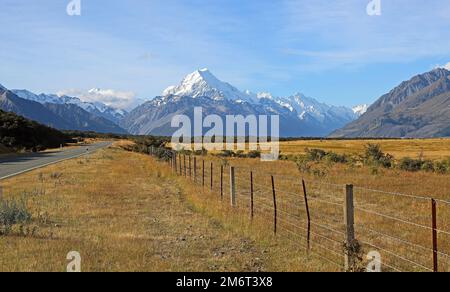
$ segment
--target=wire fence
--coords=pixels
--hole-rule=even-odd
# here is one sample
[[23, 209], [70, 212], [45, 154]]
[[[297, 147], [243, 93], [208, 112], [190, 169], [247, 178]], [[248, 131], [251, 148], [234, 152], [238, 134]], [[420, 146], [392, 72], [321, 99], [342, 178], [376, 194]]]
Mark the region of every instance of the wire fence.
[[[266, 221], [275, 235], [283, 238], [314, 256], [335, 266], [340, 270], [365, 270], [367, 265], [372, 262], [379, 262], [383, 271], [401, 272], [414, 271], [450, 271], [449, 214], [450, 202], [426, 197], [371, 189], [358, 186], [336, 184], [318, 180], [305, 180], [300, 175], [272, 173], [268, 174], [258, 168], [235, 165], [205, 156], [188, 156], [172, 152], [165, 160], [174, 172], [215, 195], [225, 204], [229, 204], [234, 208], [248, 214], [250, 219], [258, 218]], [[375, 250], [381, 258], [373, 258], [365, 256]]]

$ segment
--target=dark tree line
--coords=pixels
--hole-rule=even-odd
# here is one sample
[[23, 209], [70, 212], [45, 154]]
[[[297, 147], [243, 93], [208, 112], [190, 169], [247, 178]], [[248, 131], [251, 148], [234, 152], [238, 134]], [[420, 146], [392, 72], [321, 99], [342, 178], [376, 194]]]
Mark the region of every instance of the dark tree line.
[[40, 151], [49, 148], [54, 148], [58, 147], [62, 144], [66, 144], [72, 140], [69, 135], [67, 135], [57, 130], [40, 124], [17, 115], [13, 113], [0, 110], [0, 143], [14, 151]]

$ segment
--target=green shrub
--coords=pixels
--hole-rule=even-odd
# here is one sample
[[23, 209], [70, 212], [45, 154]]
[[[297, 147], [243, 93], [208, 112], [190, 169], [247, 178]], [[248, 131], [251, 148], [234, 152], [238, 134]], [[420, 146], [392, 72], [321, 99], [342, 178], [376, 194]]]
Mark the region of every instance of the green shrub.
[[310, 173], [311, 171], [311, 166], [309, 162], [308, 157], [304, 156], [297, 156], [295, 160], [296, 163], [299, 171], [303, 173]]
[[205, 148], [201, 148], [203, 149], [201, 150], [194, 151], [194, 155], [199, 156], [207, 156], [208, 152]]
[[218, 156], [223, 157], [234, 157], [235, 155], [235, 153], [233, 151], [229, 150], [224, 150], [219, 154], [218, 155]]
[[423, 161], [421, 168], [421, 170], [429, 172], [434, 172], [435, 170], [434, 164], [433, 161], [429, 160], [424, 160], [426, 161]]
[[328, 152], [325, 157], [328, 161], [336, 163], [347, 163], [349, 160], [347, 156], [348, 155], [343, 154], [339, 154], [332, 152]]
[[435, 162], [435, 172], [442, 174], [446, 174], [446, 173], [450, 172], [450, 162], [446, 161]]
[[393, 167], [394, 163], [394, 158], [392, 155], [383, 153], [379, 144], [372, 144], [370, 143], [365, 146], [365, 153], [364, 160], [365, 164], [372, 165], [376, 165], [381, 166], [385, 168], [389, 168]]
[[384, 155], [384, 154], [381, 149], [381, 146], [377, 144], [372, 144], [370, 143], [365, 146], [365, 157], [374, 161], [379, 161]]
[[261, 156], [261, 152], [257, 150], [252, 150], [254, 151], [250, 151], [247, 156], [250, 158], [260, 158]]
[[31, 222], [32, 217], [24, 201], [24, 200], [19, 201], [13, 200], [8, 201], [0, 198], [0, 235], [6, 235], [10, 233], [14, 225], [21, 224], [25, 224]]
[[424, 163], [425, 162], [419, 159], [413, 159], [409, 157], [406, 157], [402, 159], [401, 160], [399, 164], [400, 169], [407, 171], [410, 171], [415, 172], [421, 170]]
[[188, 150], [187, 149], [186, 151], [184, 147], [183, 149], [179, 151], [179, 154], [184, 155], [191, 155], [192, 153], [192, 151]]
[[307, 157], [310, 161], [319, 161], [323, 159], [327, 154], [327, 152], [321, 149], [310, 149], [306, 148], [305, 150]]

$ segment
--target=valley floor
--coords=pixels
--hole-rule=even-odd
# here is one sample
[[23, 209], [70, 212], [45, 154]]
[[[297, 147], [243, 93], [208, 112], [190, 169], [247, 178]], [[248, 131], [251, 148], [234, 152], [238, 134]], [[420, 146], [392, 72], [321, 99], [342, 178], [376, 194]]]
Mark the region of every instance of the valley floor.
[[337, 269], [314, 258], [307, 260], [305, 254], [296, 247], [287, 245], [269, 235], [263, 236], [248, 226], [237, 225], [223, 216], [205, 211], [204, 204], [199, 199], [199, 193], [182, 185], [181, 178], [174, 176], [170, 168], [147, 156], [112, 148], [99, 151], [92, 155], [68, 161], [0, 182], [4, 199], [24, 199], [33, 216], [32, 224], [21, 228], [16, 226], [10, 235], [0, 235], [0, 271], [65, 271], [68, 262], [65, 257], [71, 250], [81, 253], [81, 271], [328, 271]]

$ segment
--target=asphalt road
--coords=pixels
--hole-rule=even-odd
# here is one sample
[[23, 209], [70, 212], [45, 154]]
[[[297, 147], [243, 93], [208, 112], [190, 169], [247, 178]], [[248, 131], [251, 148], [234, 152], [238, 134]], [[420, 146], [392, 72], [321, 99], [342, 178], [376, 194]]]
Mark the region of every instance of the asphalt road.
[[66, 160], [79, 157], [88, 154], [92, 153], [99, 149], [109, 147], [112, 143], [110, 142], [102, 142], [94, 144], [72, 148], [47, 152], [33, 153], [21, 155], [13, 157], [0, 158], [0, 180], [14, 176], [39, 168]]

